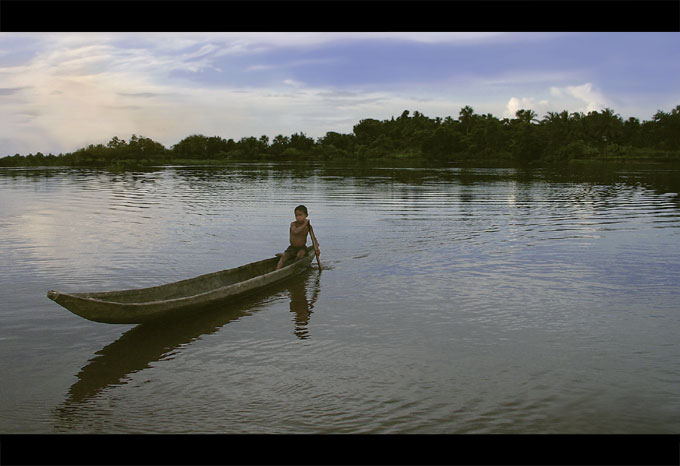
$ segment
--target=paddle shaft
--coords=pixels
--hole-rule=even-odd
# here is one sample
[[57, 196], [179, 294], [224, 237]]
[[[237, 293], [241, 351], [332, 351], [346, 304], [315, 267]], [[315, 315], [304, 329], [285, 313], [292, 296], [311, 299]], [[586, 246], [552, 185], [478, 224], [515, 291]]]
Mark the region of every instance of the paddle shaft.
[[320, 271], [321, 269], [321, 265], [319, 257], [319, 254], [316, 254], [316, 250], [318, 250], [319, 249], [318, 242], [314, 233], [312, 225], [308, 221], [308, 225], [312, 241], [315, 248], [315, 254]]

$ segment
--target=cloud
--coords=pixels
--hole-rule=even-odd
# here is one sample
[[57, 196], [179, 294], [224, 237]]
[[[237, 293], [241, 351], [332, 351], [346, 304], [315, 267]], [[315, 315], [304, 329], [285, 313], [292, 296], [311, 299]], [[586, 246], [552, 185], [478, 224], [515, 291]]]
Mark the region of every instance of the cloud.
[[19, 91], [20, 91], [25, 88], [23, 87], [16, 87], [12, 88], [0, 88], [0, 96], [7, 96], [15, 94]]
[[537, 101], [534, 97], [524, 97], [520, 98], [514, 97], [510, 98], [506, 105], [503, 115], [510, 118], [514, 117], [517, 110], [522, 109], [530, 109], [535, 111], [539, 117], [550, 111], [558, 111], [568, 110], [570, 113], [575, 112], [580, 112], [587, 113], [600, 110], [609, 106], [608, 99], [589, 82], [580, 85], [560, 87], [554, 86], [549, 88], [550, 99], [542, 99]]
[[604, 108], [608, 105], [607, 100], [599, 91], [593, 89], [593, 85], [589, 82], [579, 86], [568, 86], [562, 89], [551, 89], [551, 91], [561, 94], [565, 93], [569, 96], [573, 97], [585, 104], [585, 112], [595, 111]]
[[287, 79], [282, 82], [285, 84], [294, 87], [299, 87], [297, 88], [304, 86], [304, 83], [300, 81], [298, 81], [291, 79]]
[[336, 62], [338, 60], [331, 58], [325, 58], [321, 59], [315, 59], [293, 60], [293, 61], [275, 64], [261, 64], [249, 65], [243, 70], [247, 72], [260, 71], [268, 71], [280, 69], [290, 69], [303, 66], [318, 65], [324, 65]]
[[151, 92], [118, 92], [118, 95], [122, 97], [146, 97], [148, 98], [161, 96], [163, 94], [159, 94]]
[[509, 118], [514, 118], [518, 110], [522, 109], [535, 111], [539, 117], [549, 109], [550, 103], [546, 100], [541, 100], [537, 102], [534, 98], [520, 98], [512, 97], [507, 103], [503, 116]]
[[476, 76], [475, 78], [485, 86], [503, 87], [522, 86], [532, 85], [533, 86], [542, 86], [557, 82], [572, 82], [580, 77], [582, 71], [576, 70], [570, 70], [560, 69], [558, 70], [533, 70], [529, 71], [523, 70], [519, 70], [503, 71], [494, 76]]

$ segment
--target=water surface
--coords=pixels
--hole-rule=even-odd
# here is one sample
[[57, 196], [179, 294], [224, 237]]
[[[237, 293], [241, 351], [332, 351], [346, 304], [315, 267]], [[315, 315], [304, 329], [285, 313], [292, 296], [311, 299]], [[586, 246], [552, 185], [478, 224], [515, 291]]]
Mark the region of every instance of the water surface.
[[[0, 433], [680, 433], [680, 216], [678, 173], [658, 169], [559, 174], [538, 170], [434, 168], [333, 168], [244, 164], [218, 168], [173, 167], [126, 173], [66, 168], [0, 170], [0, 372]], [[305, 203], [321, 245], [322, 271], [315, 265], [309, 272], [242, 301], [211, 307], [198, 318], [177, 318], [140, 326], [99, 324], [77, 317], [46, 298], [46, 290], [95, 291], [153, 286], [263, 259], [285, 249], [294, 206]]]

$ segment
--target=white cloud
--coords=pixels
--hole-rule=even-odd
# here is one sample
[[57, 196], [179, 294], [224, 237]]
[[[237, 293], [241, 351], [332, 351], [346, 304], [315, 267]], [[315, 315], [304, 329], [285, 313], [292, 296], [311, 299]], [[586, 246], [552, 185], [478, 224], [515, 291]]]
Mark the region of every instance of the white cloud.
[[557, 87], [551, 87], [550, 90], [550, 94], [555, 97], [563, 97], [563, 94], [561, 88]]
[[577, 99], [586, 105], [584, 112], [599, 110], [607, 106], [607, 99], [598, 91], [593, 89], [593, 85], [589, 82], [579, 86], [568, 86], [561, 91], [568, 95]]
[[503, 115], [510, 118], [514, 117], [516, 111], [520, 109], [529, 109], [533, 110], [537, 113], [539, 118], [549, 111], [560, 111], [567, 110], [571, 113], [576, 112], [580, 112], [587, 113], [593, 111], [598, 111], [610, 105], [607, 100], [601, 92], [595, 89], [592, 83], [588, 82], [581, 85], [560, 87], [554, 86], [549, 88], [548, 92], [551, 98], [550, 100], [546, 99], [537, 100], [532, 97], [524, 97], [520, 98], [514, 97], [510, 98], [506, 105]]
[[585, 113], [592, 111], [599, 110], [609, 105], [608, 101], [601, 92], [593, 89], [593, 84], [588, 82], [578, 86], [554, 87], [550, 87], [550, 95], [559, 100], [567, 101], [571, 103], [571, 107], [576, 111], [581, 111]]
[[515, 118], [516, 112], [521, 109], [532, 110], [537, 113], [538, 118], [550, 108], [550, 103], [546, 100], [541, 100], [537, 102], [534, 98], [526, 97], [522, 98], [512, 97], [507, 104], [503, 116], [509, 118]]
[[283, 83], [289, 86], [296, 87], [301, 87], [305, 84], [302, 82], [290, 79], [287, 79], [283, 81]]

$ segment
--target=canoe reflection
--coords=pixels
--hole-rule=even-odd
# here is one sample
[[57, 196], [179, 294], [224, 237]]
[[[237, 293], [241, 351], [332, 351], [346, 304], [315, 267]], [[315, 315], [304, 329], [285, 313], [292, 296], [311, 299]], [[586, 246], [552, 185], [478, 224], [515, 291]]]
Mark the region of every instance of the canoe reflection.
[[256, 295], [243, 298], [236, 303], [208, 307], [192, 313], [188, 316], [173, 316], [138, 325], [124, 333], [120, 338], [96, 352], [96, 356], [89, 360], [76, 376], [78, 380], [70, 387], [65, 405], [81, 403], [95, 396], [109, 386], [125, 384], [125, 380], [130, 374], [138, 372], [150, 367], [153, 362], [170, 358], [196, 339], [213, 333], [229, 323], [260, 310], [276, 296], [288, 294], [291, 300], [290, 309], [296, 313], [295, 322], [295, 333], [300, 339], [309, 337], [307, 327], [311, 311], [319, 293], [319, 272], [313, 286], [314, 290], [312, 299], [308, 301], [306, 297], [309, 278], [315, 272], [307, 271], [282, 283], [273, 286]]

